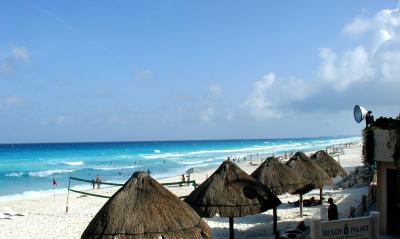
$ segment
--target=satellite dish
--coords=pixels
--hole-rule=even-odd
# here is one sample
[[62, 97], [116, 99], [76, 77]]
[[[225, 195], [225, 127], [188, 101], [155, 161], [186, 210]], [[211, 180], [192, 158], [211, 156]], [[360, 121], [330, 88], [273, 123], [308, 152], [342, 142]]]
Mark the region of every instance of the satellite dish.
[[368, 112], [364, 107], [357, 105], [355, 105], [354, 109], [353, 113], [354, 111], [354, 118], [357, 123], [359, 123], [367, 116]]

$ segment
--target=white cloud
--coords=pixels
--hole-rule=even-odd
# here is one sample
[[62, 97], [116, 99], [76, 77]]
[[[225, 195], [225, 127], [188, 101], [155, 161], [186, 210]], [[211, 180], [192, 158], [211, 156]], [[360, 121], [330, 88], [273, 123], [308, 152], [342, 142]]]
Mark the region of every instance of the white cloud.
[[214, 116], [215, 112], [213, 107], [211, 106], [208, 107], [204, 110], [200, 112], [200, 117], [201, 121], [207, 122], [211, 121]]
[[324, 48], [320, 49], [320, 59], [322, 60], [322, 64], [320, 68], [320, 74], [323, 80], [328, 81], [334, 81], [336, 77], [336, 65], [335, 67], [336, 61], [336, 56], [335, 52], [331, 49], [327, 48]]
[[344, 32], [350, 36], [355, 35], [359, 36], [363, 35], [367, 35], [371, 38], [369, 44], [371, 48], [371, 52], [375, 52], [383, 43], [393, 38], [397, 37], [399, 33], [400, 19], [400, 12], [398, 8], [393, 9], [385, 9], [380, 11], [373, 16], [368, 18], [366, 17], [358, 17], [344, 27]]
[[60, 126], [64, 124], [65, 122], [65, 116], [63, 115], [58, 115], [56, 118], [56, 124]]
[[348, 86], [354, 83], [367, 81], [371, 79], [375, 73], [375, 69], [371, 66], [371, 62], [369, 56], [364, 47], [360, 46], [352, 50], [344, 52], [339, 58], [332, 50], [328, 48], [324, 48], [320, 50], [321, 66], [320, 70], [321, 72], [321, 77], [325, 82], [329, 82], [333, 85], [336, 90], [341, 91], [345, 90]]
[[244, 106], [248, 111], [251, 116], [258, 120], [264, 120], [268, 119], [279, 118], [281, 114], [275, 107], [267, 98], [268, 91], [272, 86], [275, 80], [275, 73], [270, 73], [265, 75], [262, 79], [254, 82], [253, 88], [250, 94], [244, 102]]
[[349, 35], [363, 36], [362, 43], [353, 49], [345, 51], [340, 54], [335, 53], [332, 49], [326, 48], [320, 49], [320, 57], [321, 61], [320, 72], [321, 79], [326, 83], [332, 84], [336, 90], [341, 91], [346, 90], [350, 85], [374, 81], [379, 82], [396, 81], [400, 82], [400, 72], [399, 68], [400, 62], [400, 12], [399, 8], [381, 10], [371, 17], [358, 17], [344, 27], [344, 32]]
[[287, 106], [294, 103], [294, 102], [303, 100], [312, 94], [314, 94], [320, 88], [313, 82], [307, 82], [300, 78], [292, 77], [288, 79], [283, 78], [279, 78], [272, 72], [265, 75], [261, 80], [255, 81], [252, 90], [244, 102], [242, 106], [247, 113], [256, 120], [264, 120], [281, 118], [284, 113]]
[[318, 90], [318, 85], [315, 84], [311, 85], [300, 78], [291, 78], [291, 79], [284, 81], [280, 84], [280, 89], [278, 89], [278, 91], [283, 101], [295, 101], [302, 100], [306, 98], [313, 93]]
[[4, 98], [0, 103], [0, 108], [11, 108], [23, 106], [25, 102], [24, 101], [22, 98], [15, 96], [9, 96], [11, 97]]
[[[335, 107], [340, 103], [339, 109], [345, 103], [360, 99], [362, 94], [369, 90], [374, 91], [377, 96], [389, 99], [389, 94], [400, 86], [400, 40], [400, 12], [398, 8], [381, 10], [370, 18], [358, 17], [344, 27], [343, 31], [348, 35], [352, 36], [357, 35], [360, 42], [354, 47], [338, 52], [330, 48], [321, 48], [319, 52], [320, 66], [317, 77], [306, 81], [301, 78], [278, 78], [274, 73], [270, 73], [254, 83], [253, 88], [242, 105], [249, 115], [258, 120], [275, 119], [293, 111], [304, 109], [311, 111], [310, 107], [318, 108], [320, 104], [315, 101], [320, 100]], [[340, 97], [338, 103], [334, 100], [336, 96]], [[332, 96], [332, 100], [322, 98]], [[361, 87], [350, 87], [357, 84]], [[356, 91], [362, 87], [363, 91]], [[226, 116], [227, 120], [231, 117]], [[388, 102], [384, 100], [379, 102]]]
[[236, 117], [236, 113], [234, 112], [228, 112], [226, 115], [226, 119], [230, 121], [234, 120]]
[[4, 99], [4, 105], [11, 106], [20, 106], [24, 103], [23, 102], [22, 98], [17, 97], [13, 96], [11, 97], [7, 97], [9, 98]]
[[399, 50], [387, 51], [382, 53], [379, 57], [381, 58], [380, 60], [382, 63], [380, 68], [380, 72], [383, 76], [382, 80], [387, 81], [399, 81], [400, 75], [400, 48]]
[[223, 91], [222, 87], [217, 83], [215, 83], [209, 86], [209, 90], [213, 95], [218, 96], [222, 95]]
[[134, 74], [134, 78], [135, 80], [144, 81], [151, 80], [153, 77], [153, 73], [151, 71], [147, 70], [141, 70], [139, 71], [135, 71]]
[[360, 35], [366, 32], [372, 28], [371, 23], [367, 20], [363, 18], [357, 17], [350, 23], [345, 26], [343, 32], [350, 35]]
[[13, 46], [11, 50], [11, 55], [14, 59], [19, 60], [26, 62], [29, 60], [29, 55], [27, 50], [26, 47], [17, 47]]
[[14, 71], [15, 65], [19, 62], [28, 62], [30, 57], [26, 47], [20, 47], [12, 46], [9, 54], [3, 61], [0, 67], [0, 73], [8, 75], [12, 74]]

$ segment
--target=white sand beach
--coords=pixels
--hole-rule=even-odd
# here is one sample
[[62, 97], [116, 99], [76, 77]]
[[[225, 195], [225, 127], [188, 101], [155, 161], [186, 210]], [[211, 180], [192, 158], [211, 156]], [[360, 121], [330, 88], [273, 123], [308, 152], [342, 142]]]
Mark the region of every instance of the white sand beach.
[[[54, 201], [52, 196], [37, 198], [13, 200], [0, 202], [0, 216], [0, 238], [18, 238], [22, 239], [29, 238], [79, 238], [86, 227], [93, 217], [108, 199], [88, 196], [71, 192], [69, 196], [69, 210], [66, 214], [66, 206], [67, 194], [57, 194]], [[239, 218], [235, 218], [235, 238], [272, 238], [272, 209], [262, 214]], [[278, 210], [278, 227], [281, 231], [294, 226], [301, 220], [306, 220], [306, 225], [311, 218], [321, 216], [321, 208], [326, 208], [328, 204], [312, 207], [304, 207], [304, 217], [299, 219], [299, 208], [290, 207], [288, 201], [297, 201], [299, 196], [286, 194], [279, 197], [282, 203]], [[362, 194], [367, 194], [367, 187], [353, 189], [339, 190], [332, 190], [327, 187], [324, 191], [324, 198], [333, 197], [338, 207], [340, 218], [347, 218], [350, 206], [358, 206]], [[361, 145], [355, 145], [350, 148], [344, 148], [344, 155], [339, 156], [341, 165], [348, 170], [362, 164], [361, 155]], [[228, 238], [228, 218], [216, 218], [205, 219], [212, 229], [213, 238]], [[193, 190], [193, 186], [167, 187], [178, 196], [187, 195]], [[200, 183], [216, 169], [213, 169], [191, 174], [191, 178]], [[97, 194], [112, 195], [119, 187], [108, 187], [108, 188], [88, 190]], [[251, 165], [247, 162], [240, 162], [240, 167], [248, 173], [254, 172], [258, 165]], [[315, 190], [303, 196], [304, 198], [319, 197], [319, 190]], [[159, 180], [163, 182], [171, 182], [180, 181], [180, 176]], [[12, 211], [23, 215], [15, 215]]]

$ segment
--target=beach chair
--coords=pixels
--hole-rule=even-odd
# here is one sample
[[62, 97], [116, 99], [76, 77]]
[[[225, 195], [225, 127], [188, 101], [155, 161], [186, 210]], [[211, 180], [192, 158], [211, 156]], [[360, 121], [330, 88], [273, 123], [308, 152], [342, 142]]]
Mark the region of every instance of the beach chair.
[[12, 218], [8, 216], [1, 212], [0, 213], [0, 219], [10, 219]]
[[4, 213], [3, 214], [7, 216], [24, 216], [24, 214], [17, 213], [14, 211], [9, 207], [4, 207], [3, 210]]

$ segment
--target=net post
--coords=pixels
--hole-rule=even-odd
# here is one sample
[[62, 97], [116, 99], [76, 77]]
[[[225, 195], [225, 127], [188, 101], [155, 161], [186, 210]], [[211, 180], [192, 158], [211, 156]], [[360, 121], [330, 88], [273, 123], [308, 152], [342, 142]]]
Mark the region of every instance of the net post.
[[70, 173], [69, 180], [67, 191], [67, 195], [66, 208], [66, 213], [68, 213], [68, 207], [69, 199], [70, 185], [71, 179], [71, 175]]

